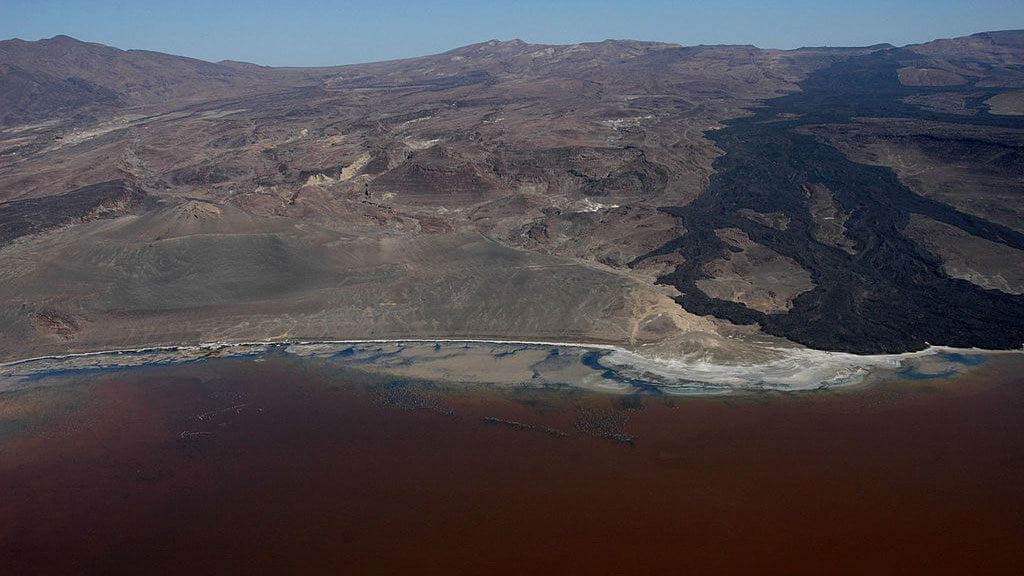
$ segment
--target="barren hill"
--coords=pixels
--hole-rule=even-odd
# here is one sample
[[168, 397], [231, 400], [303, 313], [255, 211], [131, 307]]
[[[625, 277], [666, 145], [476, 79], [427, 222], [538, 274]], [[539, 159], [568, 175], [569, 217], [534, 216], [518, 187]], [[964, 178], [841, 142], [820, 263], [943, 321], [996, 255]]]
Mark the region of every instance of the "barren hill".
[[491, 41], [421, 58], [326, 68], [271, 68], [235, 62], [211, 63], [153, 52], [127, 51], [61, 37], [36, 42], [0, 41], [0, 356], [8, 358], [44, 351], [207, 340], [295, 337], [435, 336], [550, 337], [654, 346], [657, 350], [741, 354], [733, 337], [764, 339], [759, 330], [811, 346], [860, 352], [908, 350], [932, 344], [1018, 348], [1024, 341], [1024, 303], [1018, 289], [1024, 267], [1023, 126], [1014, 106], [1024, 92], [1024, 32], [998, 32], [908, 47], [816, 48], [782, 51], [743, 46], [686, 47], [654, 42], [610, 41], [563, 46]]

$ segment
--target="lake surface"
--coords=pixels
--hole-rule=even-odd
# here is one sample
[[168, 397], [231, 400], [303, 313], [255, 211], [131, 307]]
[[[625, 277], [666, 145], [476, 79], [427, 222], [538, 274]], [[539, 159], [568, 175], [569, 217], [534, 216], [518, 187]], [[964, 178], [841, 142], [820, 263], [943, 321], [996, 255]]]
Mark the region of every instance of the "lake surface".
[[483, 573], [874, 573], [1017, 573], [1024, 556], [1024, 362], [1020, 355], [997, 356], [951, 379], [914, 372], [897, 381], [823, 391], [747, 393], [720, 397], [603, 394], [575, 388], [449, 384], [347, 368], [342, 360], [273, 353], [170, 365], [48, 374], [32, 387], [0, 393], [0, 551], [6, 573]]

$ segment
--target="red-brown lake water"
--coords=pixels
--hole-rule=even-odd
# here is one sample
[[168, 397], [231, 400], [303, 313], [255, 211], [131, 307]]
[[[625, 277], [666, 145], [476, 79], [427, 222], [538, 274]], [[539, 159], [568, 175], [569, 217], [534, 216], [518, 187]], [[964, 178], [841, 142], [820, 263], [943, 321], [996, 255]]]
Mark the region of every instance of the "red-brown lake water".
[[1019, 357], [996, 358], [958, 379], [897, 382], [841, 391], [709, 398], [625, 398], [564, 390], [507, 390], [381, 381], [314, 360], [273, 356], [65, 377], [59, 384], [0, 395], [0, 572], [5, 574], [448, 573], [548, 574], [552, 573], [1019, 574], [1024, 557], [1024, 364]]

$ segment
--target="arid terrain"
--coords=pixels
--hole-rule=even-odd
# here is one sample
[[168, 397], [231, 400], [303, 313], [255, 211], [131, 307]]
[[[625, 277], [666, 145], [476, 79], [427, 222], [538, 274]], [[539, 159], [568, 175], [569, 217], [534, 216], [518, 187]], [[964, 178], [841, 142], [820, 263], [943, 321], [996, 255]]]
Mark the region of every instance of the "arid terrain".
[[1010, 349], [1024, 346], [1024, 32], [1011, 30], [904, 47], [767, 49], [616, 41], [560, 46], [491, 41], [428, 57], [327, 68], [270, 68], [239, 62], [212, 63], [152, 52], [122, 50], [60, 36], [43, 41], [0, 41], [0, 360], [135, 346], [284, 339], [455, 337], [608, 343], [663, 355], [698, 353], [720, 360], [744, 357], [755, 343], [865, 353], [914, 351], [933, 345]]

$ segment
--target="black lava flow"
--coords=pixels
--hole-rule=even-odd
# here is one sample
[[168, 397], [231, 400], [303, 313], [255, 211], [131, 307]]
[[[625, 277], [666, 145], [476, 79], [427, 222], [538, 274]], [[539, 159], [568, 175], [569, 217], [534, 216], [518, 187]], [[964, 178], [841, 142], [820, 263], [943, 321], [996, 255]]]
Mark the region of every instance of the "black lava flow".
[[[854, 163], [834, 148], [794, 129], [802, 125], [849, 122], [854, 117], [887, 117], [1024, 128], [1024, 119], [995, 117], [984, 112], [970, 118], [931, 112], [900, 102], [903, 97], [937, 90], [904, 87], [899, 83], [896, 70], [918, 56], [899, 48], [847, 60], [815, 73], [801, 83], [801, 92], [770, 100], [752, 116], [730, 122], [726, 128], [707, 134], [726, 153], [715, 162], [715, 172], [705, 193], [686, 206], [661, 209], [681, 219], [688, 233], [635, 260], [632, 265], [657, 255], [679, 253], [683, 262], [658, 281], [679, 288], [678, 303], [691, 312], [718, 317], [742, 324], [759, 323], [764, 331], [819, 349], [865, 353], [892, 353], [919, 350], [931, 345], [1009, 349], [1024, 346], [1024, 298], [988, 289], [943, 274], [939, 260], [901, 233], [914, 212], [954, 226], [976, 236], [1024, 250], [1024, 234], [912, 193], [889, 168]], [[752, 240], [796, 261], [811, 274], [817, 287], [797, 297], [788, 313], [766, 314], [738, 303], [707, 297], [694, 283], [707, 276], [702, 266], [731, 250], [713, 232], [726, 226], [742, 229]], [[805, 200], [804, 185], [824, 184], [849, 216], [846, 233], [856, 244], [855, 255], [814, 240], [814, 221]], [[744, 208], [764, 213], [784, 211], [791, 220], [785, 231], [771, 228], [737, 215]], [[960, 89], [977, 93], [979, 88], [968, 85]], [[1024, 162], [1024, 151], [1015, 151]]]

